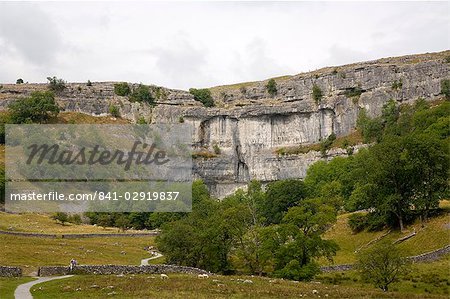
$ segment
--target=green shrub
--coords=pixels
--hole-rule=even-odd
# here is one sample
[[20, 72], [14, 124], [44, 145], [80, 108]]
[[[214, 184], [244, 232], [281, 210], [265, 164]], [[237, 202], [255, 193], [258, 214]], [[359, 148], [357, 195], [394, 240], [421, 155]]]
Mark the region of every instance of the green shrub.
[[214, 152], [217, 156], [218, 155], [222, 152], [221, 151], [220, 147], [216, 144], [214, 144], [213, 147]]
[[450, 81], [449, 79], [445, 79], [441, 81], [441, 92], [445, 97], [448, 101], [450, 98]]
[[332, 144], [336, 139], [336, 135], [333, 133], [331, 133], [325, 140], [321, 142], [320, 147], [322, 148], [320, 148], [322, 156], [325, 156], [328, 150], [331, 148]]
[[361, 213], [353, 213], [355, 214], [351, 214], [348, 219], [348, 224], [353, 233], [357, 233], [362, 231], [366, 228], [368, 224], [367, 221], [367, 217], [365, 214]]
[[213, 107], [214, 105], [214, 101], [212, 97], [211, 92], [209, 89], [198, 89], [192, 88], [188, 91], [194, 96], [194, 100], [201, 102], [205, 107]]
[[167, 92], [164, 88], [160, 87], [154, 87], [152, 88], [156, 99], [161, 100], [166, 100], [167, 98]]
[[65, 222], [68, 222], [69, 218], [68, 214], [64, 212], [57, 212], [50, 217], [57, 222], [59, 221], [63, 226]]
[[140, 125], [144, 124], [147, 124], [147, 122], [143, 116], [139, 117], [139, 119], [137, 120], [137, 124], [142, 124]]
[[12, 123], [20, 124], [25, 123], [44, 123], [53, 118], [57, 116], [59, 112], [59, 108], [55, 101], [53, 92], [49, 91], [38, 91], [32, 93], [30, 97], [20, 99], [10, 104], [8, 107], [10, 111], [10, 119]]
[[270, 79], [267, 84], [266, 87], [267, 92], [273, 97], [274, 96], [277, 94], [277, 85], [275, 80], [274, 79]]
[[319, 86], [315, 84], [313, 86], [312, 92], [312, 96], [317, 105], [319, 103], [323, 97], [323, 93]]
[[446, 63], [450, 63], [450, 55], [449, 55], [445, 57], [445, 61]]
[[347, 88], [344, 93], [344, 95], [348, 98], [358, 98], [363, 92], [363, 91], [360, 86], [356, 86], [358, 87]]
[[299, 281], [300, 280], [310, 280], [316, 275], [320, 273], [320, 269], [316, 263], [312, 262], [308, 264], [302, 266], [298, 260], [291, 260], [284, 268], [276, 271], [275, 274], [276, 277], [282, 278]]
[[87, 86], [91, 87], [92, 85], [92, 83], [89, 79], [87, 82]]
[[123, 82], [119, 83], [114, 84], [114, 93], [119, 96], [128, 96], [131, 92], [131, 90], [128, 84], [129, 83]]
[[82, 220], [80, 215], [79, 214], [75, 214], [68, 217], [68, 222], [79, 225], [80, 224], [82, 223]]
[[120, 117], [120, 112], [118, 107], [114, 105], [110, 105], [109, 108], [109, 113], [114, 117]]
[[393, 82], [391, 86], [392, 90], [398, 90], [402, 89], [403, 84], [401, 79], [397, 80], [399, 81], [396, 80]]
[[49, 89], [57, 93], [62, 91], [67, 87], [65, 86], [66, 82], [62, 79], [59, 79], [55, 76], [51, 77], [47, 77], [48, 82], [49, 86]]
[[155, 103], [154, 99], [150, 91], [149, 87], [145, 85], [139, 84], [137, 88], [134, 89], [129, 98], [130, 102], [145, 102], [151, 105], [154, 105]]
[[184, 123], [184, 119], [183, 116], [180, 116], [178, 120], [180, 124], [181, 123]]
[[24, 82], [24, 80], [20, 78], [16, 80], [16, 84], [23, 84]]

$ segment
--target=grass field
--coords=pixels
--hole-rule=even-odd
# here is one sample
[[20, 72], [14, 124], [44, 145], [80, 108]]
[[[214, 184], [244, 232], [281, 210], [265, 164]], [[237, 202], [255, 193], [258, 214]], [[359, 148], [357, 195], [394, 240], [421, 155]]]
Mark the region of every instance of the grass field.
[[[122, 277], [112, 276], [78, 276], [58, 281], [54, 281], [38, 284], [32, 288], [32, 293], [35, 299], [62, 298], [104, 298], [113, 296], [117, 298], [247, 298], [298, 298], [302, 297], [313, 298], [360, 298], [447, 298], [442, 295], [420, 294], [393, 292], [384, 293], [370, 286], [362, 285], [353, 286], [328, 284], [313, 282], [308, 283], [258, 277], [228, 276], [215, 276], [208, 279], [199, 279], [193, 275], [169, 274], [169, 279], [163, 280], [157, 275], [127, 275]], [[254, 283], [242, 283], [236, 279], [249, 279]], [[319, 291], [314, 295], [313, 290]]]
[[3, 299], [14, 299], [14, 291], [18, 285], [34, 280], [36, 278], [28, 277], [10, 278], [0, 277], [0, 298]]
[[74, 258], [81, 264], [108, 264], [139, 265], [141, 259], [150, 257], [150, 254], [145, 251], [143, 247], [154, 245], [154, 237], [113, 237], [70, 239], [56, 239], [0, 235], [0, 265], [17, 266], [22, 266], [26, 275], [37, 270], [37, 266], [52, 265], [68, 265], [71, 259]]
[[[89, 233], [119, 233], [118, 229], [110, 227], [104, 228], [96, 226], [84, 224], [77, 225], [70, 223], [61, 224], [56, 222], [49, 217], [49, 214], [37, 214], [33, 213], [13, 214], [0, 212], [0, 230], [8, 230], [22, 232], [31, 232], [51, 234]], [[128, 232], [138, 233], [142, 231], [135, 231], [131, 230]]]

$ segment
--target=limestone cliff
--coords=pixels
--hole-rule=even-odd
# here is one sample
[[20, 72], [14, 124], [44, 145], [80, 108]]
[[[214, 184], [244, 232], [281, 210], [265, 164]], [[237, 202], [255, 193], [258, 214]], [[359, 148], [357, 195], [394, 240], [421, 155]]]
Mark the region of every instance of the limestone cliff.
[[[324, 157], [318, 152], [313, 150], [305, 154], [282, 156], [275, 154], [276, 148], [316, 143], [334, 133], [339, 137], [351, 133], [354, 129], [359, 110], [364, 107], [372, 117], [378, 115], [384, 103], [391, 99], [401, 103], [411, 103], [420, 98], [432, 100], [440, 96], [442, 79], [449, 79], [449, 65], [447, 61], [450, 51], [445, 52], [389, 58], [337, 67], [330, 67], [307, 73], [275, 79], [278, 92], [272, 96], [268, 94], [265, 81], [245, 83], [211, 88], [216, 108], [205, 108], [186, 91], [176, 90], [153, 86], [151, 88], [158, 105], [152, 108], [145, 104], [131, 103], [127, 98], [114, 95], [113, 82], [95, 83], [91, 87], [84, 84], [70, 83], [64, 92], [56, 97], [63, 110], [99, 115], [106, 115], [110, 104], [120, 107], [121, 116], [135, 122], [140, 116], [153, 123], [176, 123], [182, 121], [194, 125], [193, 143], [195, 150], [209, 155], [199, 155], [195, 160], [194, 173], [205, 180], [215, 195], [222, 196], [244, 185], [252, 178], [266, 182], [284, 178], [303, 178], [309, 165]], [[45, 84], [33, 84], [13, 85], [3, 84], [0, 94], [0, 109], [6, 107], [8, 103], [35, 90], [46, 89]], [[346, 154], [345, 149], [331, 149], [325, 158]], [[314, 100], [312, 94], [313, 86], [317, 86], [324, 96], [319, 100]]]

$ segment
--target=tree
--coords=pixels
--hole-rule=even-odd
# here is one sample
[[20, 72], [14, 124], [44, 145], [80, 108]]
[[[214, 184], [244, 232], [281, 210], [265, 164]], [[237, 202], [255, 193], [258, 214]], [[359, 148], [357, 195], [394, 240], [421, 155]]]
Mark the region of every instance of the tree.
[[58, 212], [51, 216], [52, 220], [58, 221], [63, 225], [66, 223], [64, 222], [68, 222], [69, 218], [68, 214], [63, 212]]
[[403, 137], [393, 136], [386, 136], [381, 143], [375, 145], [365, 154], [359, 154], [356, 158], [358, 173], [354, 175], [359, 177], [364, 190], [365, 208], [372, 208], [380, 215], [385, 215], [388, 221], [394, 215], [399, 227], [403, 232], [405, 219], [411, 216], [413, 206], [426, 217], [429, 209], [433, 207], [437, 207], [440, 196], [448, 190], [447, 177], [449, 169], [448, 154], [443, 143], [434, 137], [414, 134], [409, 134]]
[[104, 228], [104, 229], [109, 226], [111, 225], [111, 216], [109, 214], [103, 213], [98, 216], [96, 220], [96, 224]]
[[278, 248], [272, 249], [275, 253], [275, 275], [281, 277], [298, 280], [308, 280], [312, 278], [320, 272], [319, 265], [315, 262], [315, 258], [324, 257], [330, 260], [339, 248], [337, 244], [331, 240], [325, 240], [321, 238], [321, 234], [336, 220], [336, 215], [333, 208], [324, 204], [321, 200], [315, 199], [309, 199], [300, 202], [299, 206], [291, 207], [283, 218], [283, 223], [279, 226], [277, 234], [281, 236]]
[[198, 89], [192, 88], [188, 91], [194, 96], [194, 100], [201, 102], [205, 107], [213, 107], [214, 105], [214, 101], [212, 97], [211, 92], [209, 89]]
[[87, 82], [87, 86], [90, 87], [92, 86], [92, 83], [89, 79]]
[[445, 197], [448, 191], [448, 176], [450, 164], [448, 150], [448, 143], [440, 141], [438, 138], [431, 134], [409, 134], [404, 141], [406, 150], [406, 154], [407, 163], [406, 167], [412, 170], [413, 192], [413, 197], [412, 202], [415, 208], [420, 212], [422, 220], [426, 223], [429, 211], [432, 208], [438, 208], [440, 199]]
[[59, 108], [55, 101], [53, 92], [47, 91], [41, 92], [33, 92], [30, 97], [20, 99], [12, 103], [8, 107], [10, 112], [10, 116], [11, 122], [18, 124], [25, 123], [44, 123], [52, 118], [56, 117], [59, 112]]
[[232, 195], [224, 199], [222, 206], [223, 211], [222, 216], [226, 229], [233, 238], [233, 244], [234, 252], [237, 258], [238, 263], [243, 263], [245, 269], [251, 274], [255, 274], [262, 275], [272, 256], [271, 252], [266, 250], [265, 245], [265, 229], [262, 225], [261, 218], [261, 202], [265, 196], [260, 182], [255, 181], [251, 181], [246, 192], [239, 190]]
[[16, 80], [16, 84], [23, 84], [24, 82], [24, 80], [20, 78]]
[[127, 216], [128, 215], [122, 214], [122, 215], [115, 219], [115, 223], [114, 223], [116, 227], [117, 227], [123, 232], [129, 228], [131, 222]]
[[267, 91], [272, 97], [276, 95], [278, 91], [277, 90], [277, 85], [275, 80], [274, 79], [270, 79], [266, 85], [266, 89]]
[[58, 93], [64, 90], [66, 88], [65, 84], [67, 83], [62, 79], [59, 79], [55, 76], [51, 77], [47, 77], [48, 82], [50, 90], [56, 93]]
[[366, 197], [365, 208], [373, 208], [377, 211], [388, 216], [394, 215], [401, 231], [404, 229], [404, 221], [406, 217], [411, 211], [412, 199], [414, 187], [416, 183], [413, 179], [415, 176], [412, 169], [408, 168], [408, 161], [407, 150], [404, 145], [402, 137], [392, 136], [386, 138], [380, 143], [373, 146], [369, 151], [369, 155], [362, 161], [360, 169], [366, 173], [359, 178], [368, 185]]
[[205, 185], [201, 182], [194, 182], [192, 197], [192, 212], [186, 217], [179, 220], [164, 224], [161, 233], [156, 240], [158, 247], [165, 256], [168, 263], [172, 264], [196, 267], [215, 272], [227, 272], [230, 266], [229, 255], [232, 243], [232, 238], [228, 230], [227, 223], [230, 219], [224, 219], [221, 215], [220, 203], [210, 198], [209, 194]]
[[372, 141], [380, 141], [382, 134], [383, 126], [380, 118], [376, 118], [372, 119], [367, 115], [367, 112], [364, 108], [359, 111], [358, 118], [356, 124], [357, 129], [361, 132], [365, 143], [368, 143]]
[[379, 288], [386, 292], [390, 284], [396, 281], [401, 274], [405, 273], [408, 269], [406, 261], [401, 255], [399, 250], [391, 242], [383, 242], [373, 247], [360, 253], [358, 257], [357, 268], [359, 270], [362, 277], [374, 284], [374, 286]]
[[307, 193], [306, 188], [302, 180], [288, 179], [286, 180], [281, 180], [269, 183], [267, 186], [267, 190], [265, 195], [261, 201], [261, 213], [264, 218], [264, 224], [276, 224], [280, 223], [284, 215], [289, 209], [297, 204], [306, 197]]

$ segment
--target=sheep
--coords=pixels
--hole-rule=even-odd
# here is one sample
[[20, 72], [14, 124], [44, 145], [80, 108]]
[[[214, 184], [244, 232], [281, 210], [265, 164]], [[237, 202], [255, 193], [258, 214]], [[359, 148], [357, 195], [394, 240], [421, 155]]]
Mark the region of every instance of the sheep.
[[248, 279], [247, 279], [243, 281], [245, 282], [243, 283], [252, 284], [253, 284], [253, 281]]
[[209, 278], [208, 274], [200, 274], [199, 273], [198, 278], [203, 279], [205, 279]]
[[160, 275], [161, 279], [168, 279], [169, 278], [166, 274], [162, 274]]
[[314, 289], [315, 290], [312, 290], [313, 295], [314, 294], [318, 294], [319, 292], [318, 291]]

